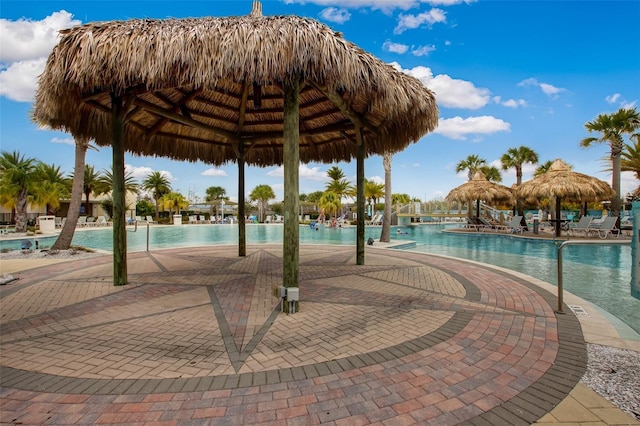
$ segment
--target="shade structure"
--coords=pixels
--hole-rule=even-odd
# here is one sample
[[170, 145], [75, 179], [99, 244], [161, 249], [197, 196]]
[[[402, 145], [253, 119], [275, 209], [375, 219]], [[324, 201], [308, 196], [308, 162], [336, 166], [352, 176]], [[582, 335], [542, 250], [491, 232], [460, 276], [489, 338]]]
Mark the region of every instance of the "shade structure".
[[556, 159], [546, 173], [541, 174], [521, 184], [516, 190], [516, 197], [528, 200], [537, 200], [547, 198], [555, 201], [556, 236], [560, 236], [561, 200], [580, 202], [600, 201], [612, 198], [615, 194], [610, 185], [606, 182], [591, 176], [573, 171], [562, 159]]
[[[61, 39], [49, 57], [39, 82], [33, 116], [36, 121], [52, 128], [68, 131], [76, 138], [91, 138], [97, 145], [113, 147], [115, 182], [124, 166], [124, 152], [218, 165], [237, 162], [239, 169], [239, 235], [241, 256], [244, 243], [244, 168], [245, 164], [264, 167], [285, 164], [284, 284], [297, 284], [298, 163], [348, 161], [354, 158], [358, 160], [358, 188], [364, 178], [364, 158], [369, 155], [400, 151], [436, 127], [438, 111], [434, 95], [419, 81], [398, 71], [343, 38], [341, 34], [314, 20], [293, 16], [262, 16], [260, 3], [255, 1], [252, 13], [248, 16], [156, 20], [146, 19], [92, 23], [63, 31]], [[114, 263], [124, 263], [120, 251], [126, 252], [126, 244], [116, 240], [118, 234], [127, 237], [116, 207], [121, 189], [114, 186]], [[358, 259], [364, 258], [364, 221], [358, 220]], [[359, 189], [359, 219], [364, 217], [363, 190]]]
[[453, 189], [449, 193], [445, 198], [446, 201], [471, 202], [476, 200], [476, 215], [479, 216], [479, 207], [480, 201], [491, 202], [505, 202], [512, 201], [513, 197], [511, 189], [505, 186], [487, 180], [485, 176], [482, 172], [478, 171], [474, 175], [472, 179]]

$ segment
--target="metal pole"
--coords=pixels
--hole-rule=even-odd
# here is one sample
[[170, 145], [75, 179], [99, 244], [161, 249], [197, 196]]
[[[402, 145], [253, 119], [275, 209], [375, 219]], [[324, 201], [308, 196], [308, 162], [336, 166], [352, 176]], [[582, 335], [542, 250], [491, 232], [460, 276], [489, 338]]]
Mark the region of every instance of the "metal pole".
[[602, 240], [568, 240], [563, 242], [558, 246], [557, 253], [557, 266], [558, 288], [558, 308], [556, 312], [560, 314], [564, 314], [563, 307], [563, 269], [562, 250], [565, 246], [572, 245], [583, 245], [587, 244], [594, 245], [614, 244], [623, 245], [631, 245], [631, 241], [609, 240], [604, 241]]
[[150, 225], [147, 221], [147, 226], [146, 243], [146, 251], [149, 252], [149, 237], [150, 229]]

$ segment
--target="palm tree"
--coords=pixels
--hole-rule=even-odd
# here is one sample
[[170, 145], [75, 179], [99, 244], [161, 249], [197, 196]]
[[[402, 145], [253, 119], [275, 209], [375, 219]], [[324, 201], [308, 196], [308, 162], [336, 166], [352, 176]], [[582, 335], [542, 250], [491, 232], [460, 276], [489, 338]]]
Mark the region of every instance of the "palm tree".
[[456, 166], [456, 173], [459, 173], [467, 169], [467, 175], [469, 182], [475, 174], [475, 172], [479, 170], [481, 166], [486, 165], [486, 160], [481, 158], [475, 154], [473, 155], [469, 155], [465, 160], [461, 160]]
[[37, 173], [39, 177], [39, 181], [38, 186], [35, 192], [32, 196], [33, 204], [41, 205], [45, 205], [47, 214], [54, 212], [60, 207], [60, 200], [69, 198], [71, 194], [71, 181], [65, 177], [60, 167], [53, 164], [49, 165], [45, 163], [39, 163], [37, 169]]
[[[380, 242], [390, 242], [390, 230], [391, 220], [392, 200], [392, 196], [385, 196], [385, 201], [384, 210], [380, 240]], [[385, 172], [384, 194], [392, 194], [391, 181], [392, 154], [387, 152], [383, 156], [383, 165]]]
[[[91, 212], [89, 200], [90, 195], [96, 191], [96, 187], [100, 187], [100, 180], [101, 172], [96, 172], [94, 167], [90, 165], [85, 164], [84, 169], [83, 179], [82, 192], [85, 196], [85, 214], [90, 216]], [[75, 172], [70, 176], [75, 179]]]
[[[633, 145], [625, 144], [625, 149], [621, 155], [621, 171], [628, 171], [634, 173], [636, 179], [640, 180], [640, 135], [636, 134], [634, 136], [636, 140]], [[633, 193], [640, 193], [640, 186], [635, 191], [634, 189]]]
[[549, 170], [553, 163], [553, 161], [552, 160], [548, 160], [544, 163], [539, 165], [534, 172], [534, 176], [538, 176], [545, 173]]
[[610, 147], [610, 156], [612, 164], [612, 187], [616, 194], [613, 200], [611, 200], [611, 215], [618, 216], [621, 206], [620, 182], [621, 174], [621, 156], [624, 147], [623, 136], [625, 133], [632, 134], [640, 127], [640, 115], [636, 108], [620, 108], [617, 112], [610, 114], [600, 114], [596, 119], [585, 124], [585, 128], [590, 132], [601, 132], [600, 137], [588, 137], [581, 140], [580, 146], [585, 147], [589, 147], [594, 143], [608, 143]]
[[[516, 171], [516, 186], [520, 186], [522, 183], [522, 167], [524, 163], [536, 164], [538, 161], [538, 154], [531, 149], [525, 146], [521, 146], [517, 148], [509, 148], [507, 152], [501, 156], [502, 169], [507, 170], [514, 167]], [[522, 200], [518, 199], [516, 201], [516, 207], [518, 215], [524, 216], [524, 212], [522, 202]]]
[[264, 184], [255, 187], [250, 194], [251, 201], [257, 201], [259, 210], [259, 222], [264, 222], [264, 213], [268, 205], [268, 201], [275, 198], [275, 194], [271, 186]]
[[[94, 184], [94, 193], [97, 195], [110, 193], [113, 189], [113, 168], [107, 170], [103, 170], [101, 175], [98, 177], [96, 186]], [[135, 179], [131, 171], [127, 171], [124, 177], [124, 181], [125, 193], [132, 192], [130, 193], [139, 194], [140, 186]]]
[[484, 165], [476, 169], [481, 172], [482, 172], [487, 180], [493, 182], [502, 182], [502, 176], [499, 169], [497, 167], [493, 166]]
[[368, 203], [372, 203], [371, 217], [373, 217], [376, 204], [379, 199], [385, 196], [384, 189], [384, 184], [379, 184], [373, 181], [365, 179], [364, 182], [364, 196]]
[[341, 208], [341, 199], [339, 195], [333, 192], [329, 191], [325, 191], [319, 201], [319, 205], [321, 209], [322, 209], [326, 212], [331, 216], [335, 216]]
[[334, 181], [338, 181], [344, 179], [345, 177], [344, 173], [339, 167], [335, 166], [333, 166], [327, 171], [327, 175], [330, 179]]
[[171, 192], [172, 189], [168, 178], [163, 172], [155, 171], [145, 177], [141, 184], [142, 189], [151, 192], [153, 198], [155, 203], [155, 220], [157, 221], [159, 217], [159, 200], [165, 195]]
[[223, 198], [227, 199], [226, 194], [226, 190], [223, 188], [219, 186], [211, 186], [206, 189], [206, 192], [205, 201], [210, 202], [211, 202], [218, 199]]
[[86, 151], [90, 148], [89, 139], [81, 138], [76, 138], [75, 142], [74, 173], [72, 173], [72, 182], [71, 197], [66, 219], [62, 229], [58, 237], [50, 249], [54, 250], [66, 250], [70, 248], [78, 221], [83, 192], [83, 187], [84, 179]]
[[164, 210], [168, 210], [170, 212], [175, 211], [175, 214], [180, 214], [181, 210], [189, 206], [189, 202], [182, 194], [175, 192], [171, 192], [161, 197], [160, 202]]
[[23, 233], [27, 231], [27, 205], [28, 195], [35, 192], [35, 185], [39, 180], [38, 167], [38, 160], [31, 158], [26, 158], [17, 151], [10, 153], [4, 150], [0, 156], [0, 191], [2, 194], [1, 198], [5, 206], [15, 209], [16, 232], [21, 232]]

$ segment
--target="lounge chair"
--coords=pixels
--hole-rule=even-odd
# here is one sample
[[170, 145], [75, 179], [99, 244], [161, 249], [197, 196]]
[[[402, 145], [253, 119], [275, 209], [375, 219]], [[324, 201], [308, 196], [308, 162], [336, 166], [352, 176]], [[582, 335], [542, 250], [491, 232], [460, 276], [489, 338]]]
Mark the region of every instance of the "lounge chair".
[[86, 227], [87, 225], [87, 217], [85, 216], [81, 216], [78, 218], [77, 225], [75, 226], [80, 227]]
[[147, 215], [146, 218], [147, 223], [152, 224], [157, 224], [158, 222], [154, 220], [153, 221], [153, 217], [149, 215]]
[[618, 217], [606, 216], [599, 226], [590, 228], [589, 233], [597, 234], [600, 239], [606, 239], [609, 235], [617, 239], [621, 232], [616, 226], [615, 227]]
[[579, 221], [568, 228], [567, 234], [571, 236], [577, 236], [581, 235], [587, 237], [589, 233], [593, 228], [590, 228], [593, 218], [593, 217], [585, 215], [581, 217]]
[[95, 227], [96, 226], [102, 227], [109, 226], [109, 222], [107, 221], [105, 216], [100, 216], [96, 219], [95, 223]]
[[498, 231], [510, 233], [523, 233], [525, 227], [521, 225], [523, 217], [516, 215], [512, 219], [509, 223], [494, 228]]
[[365, 220], [365, 225], [372, 226], [370, 225], [375, 225], [378, 221], [381, 215], [375, 214], [369, 221]]

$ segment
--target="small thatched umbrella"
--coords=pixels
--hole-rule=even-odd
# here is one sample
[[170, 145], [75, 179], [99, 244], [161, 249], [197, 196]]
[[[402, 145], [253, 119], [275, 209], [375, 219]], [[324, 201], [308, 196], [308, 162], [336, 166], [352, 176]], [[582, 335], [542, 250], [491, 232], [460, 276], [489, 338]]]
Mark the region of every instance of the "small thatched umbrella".
[[483, 172], [477, 171], [472, 179], [451, 190], [445, 199], [446, 201], [471, 202], [476, 200], [476, 214], [478, 218], [480, 214], [480, 201], [491, 202], [501, 202], [512, 201], [513, 197], [512, 191], [507, 187], [487, 180]]
[[521, 184], [516, 190], [516, 196], [523, 199], [532, 200], [544, 198], [555, 200], [555, 233], [559, 238], [561, 229], [561, 199], [579, 202], [600, 201], [609, 199], [615, 195], [609, 184], [603, 181], [588, 175], [572, 171], [570, 166], [560, 159], [556, 159], [546, 173], [541, 174]]
[[244, 164], [264, 167], [284, 164], [284, 209], [283, 280], [285, 286], [298, 286], [298, 194], [298, 164], [314, 161], [329, 163], [357, 158], [358, 220], [356, 248], [358, 264], [364, 264], [364, 160], [366, 156], [402, 150], [436, 127], [439, 117], [434, 95], [418, 80], [400, 72], [344, 39], [341, 34], [314, 20], [293, 16], [262, 16], [260, 3], [255, 1], [251, 16], [155, 20], [138, 19], [87, 24], [63, 31], [61, 39], [49, 57], [39, 83], [34, 111], [35, 120], [52, 128], [70, 132], [76, 138], [94, 139], [97, 145], [113, 147], [114, 189], [114, 284], [126, 284], [126, 232], [124, 220], [124, 152], [220, 165], [236, 161], [239, 169], [239, 255], [245, 255]]

